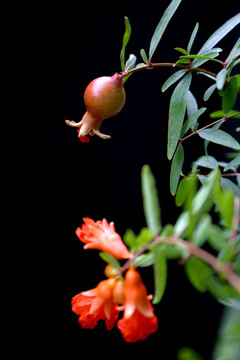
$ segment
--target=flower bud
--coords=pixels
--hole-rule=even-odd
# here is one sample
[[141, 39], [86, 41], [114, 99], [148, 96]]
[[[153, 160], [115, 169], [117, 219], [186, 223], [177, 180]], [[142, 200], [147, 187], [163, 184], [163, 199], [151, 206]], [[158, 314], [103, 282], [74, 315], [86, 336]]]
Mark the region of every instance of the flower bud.
[[112, 265], [108, 264], [105, 268], [104, 272], [105, 276], [109, 278], [114, 277], [116, 277], [118, 274], [118, 272]]

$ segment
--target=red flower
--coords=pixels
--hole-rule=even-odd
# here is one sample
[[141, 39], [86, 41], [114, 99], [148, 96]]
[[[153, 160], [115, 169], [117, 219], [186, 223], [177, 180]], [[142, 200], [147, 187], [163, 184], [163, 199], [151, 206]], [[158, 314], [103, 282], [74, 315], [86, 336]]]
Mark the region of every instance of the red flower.
[[78, 315], [79, 315], [79, 322], [83, 328], [92, 329], [97, 325], [97, 323], [100, 319], [105, 320], [105, 323], [108, 330], [112, 329], [118, 317], [119, 312], [116, 308], [117, 304], [113, 302], [113, 290], [116, 283], [116, 279], [111, 278], [106, 280], [101, 281], [96, 288], [90, 290], [79, 294], [72, 298], [72, 311]]
[[85, 224], [82, 225], [82, 228], [78, 227], [76, 231], [76, 234], [80, 240], [86, 244], [84, 247], [86, 249], [97, 249], [108, 253], [118, 259], [127, 259], [132, 256], [123, 242], [120, 236], [115, 231], [114, 222], [108, 223], [106, 219], [100, 220], [96, 222], [89, 218], [83, 218]]
[[132, 315], [128, 318], [123, 318], [117, 322], [117, 326], [119, 329], [125, 341], [130, 342], [135, 342], [141, 340], [145, 340], [148, 336], [156, 331], [158, 327], [158, 320], [156, 316], [154, 315], [151, 317], [145, 317], [141, 312], [136, 309]]
[[124, 296], [125, 300], [124, 309], [124, 314], [123, 319], [119, 320], [117, 324], [118, 327], [121, 332], [124, 339], [129, 342], [133, 342], [146, 339], [149, 335], [156, 331], [158, 327], [158, 321], [157, 317], [153, 314], [153, 308], [149, 300], [150, 300], [151, 296], [148, 297], [146, 288], [143, 283], [140, 275], [134, 268], [130, 268], [127, 272], [125, 277], [126, 281], [124, 287]]

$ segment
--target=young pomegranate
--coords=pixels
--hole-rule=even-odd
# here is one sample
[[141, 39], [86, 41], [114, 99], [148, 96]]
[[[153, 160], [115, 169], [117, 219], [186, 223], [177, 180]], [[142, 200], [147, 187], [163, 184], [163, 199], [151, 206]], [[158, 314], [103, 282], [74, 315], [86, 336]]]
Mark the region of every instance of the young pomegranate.
[[123, 87], [123, 80], [121, 76], [117, 73], [110, 77], [105, 76], [94, 79], [87, 87], [84, 94], [84, 102], [87, 110], [84, 115], [81, 121], [77, 123], [66, 119], [66, 123], [70, 126], [79, 128], [78, 131], [78, 135], [79, 139], [83, 142], [88, 142], [90, 138], [86, 135], [96, 135], [104, 139], [110, 139], [111, 136], [100, 133], [100, 127], [103, 120], [111, 117], [115, 115], [120, 112], [124, 105], [125, 101], [125, 91]]

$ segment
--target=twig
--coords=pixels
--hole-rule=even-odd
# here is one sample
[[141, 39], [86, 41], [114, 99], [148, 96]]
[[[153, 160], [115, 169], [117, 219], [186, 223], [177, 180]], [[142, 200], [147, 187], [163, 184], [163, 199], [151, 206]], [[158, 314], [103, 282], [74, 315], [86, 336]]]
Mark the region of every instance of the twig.
[[189, 256], [195, 256], [201, 259], [206, 263], [211, 266], [216, 273], [222, 274], [231, 285], [240, 293], [240, 278], [232, 269], [232, 265], [229, 263], [221, 263], [215, 256], [203, 249], [198, 247], [191, 242], [188, 241], [175, 236], [169, 238], [163, 237], [157, 234], [153, 239], [139, 250], [133, 254], [133, 255], [123, 266], [119, 268], [119, 273], [122, 274], [133, 264], [137, 257], [147, 251], [150, 247], [155, 246], [161, 243], [166, 243], [179, 246], [184, 248], [188, 250]]
[[166, 63], [148, 63], [150, 64], [143, 65], [139, 67], [123, 72], [122, 75], [123, 77], [135, 72], [145, 69], [153, 69], [159, 67], [163, 67], [180, 68], [185, 69], [189, 71], [193, 71], [205, 73], [214, 77], [218, 76], [214, 73], [204, 69], [200, 68], [195, 68], [191, 69], [191, 63], [190, 65], [186, 64]]

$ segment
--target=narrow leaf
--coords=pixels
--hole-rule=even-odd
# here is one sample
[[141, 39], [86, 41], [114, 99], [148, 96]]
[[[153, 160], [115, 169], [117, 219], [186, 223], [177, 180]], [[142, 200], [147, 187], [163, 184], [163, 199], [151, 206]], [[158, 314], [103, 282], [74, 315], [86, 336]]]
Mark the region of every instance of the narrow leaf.
[[[210, 113], [209, 117], [212, 119], [216, 119], [223, 118], [225, 114], [224, 113], [222, 110], [217, 110], [217, 111]], [[237, 119], [240, 119], [240, 115], [238, 111], [232, 110], [230, 112], [225, 115], [230, 116], [230, 114], [233, 118]], [[233, 116], [232, 115], [236, 114], [237, 115]]]
[[227, 69], [225, 68], [223, 68], [217, 75], [216, 82], [217, 88], [218, 90], [222, 90], [224, 86], [226, 78], [227, 73]]
[[179, 140], [186, 110], [188, 94], [188, 91], [191, 83], [192, 77], [191, 72], [181, 80], [181, 81], [177, 86], [173, 92], [170, 102], [169, 113], [168, 136], [167, 155], [170, 160], [173, 155]]
[[223, 50], [218, 48], [216, 49], [212, 49], [211, 51], [207, 51], [200, 55], [192, 55], [188, 56], [191, 58], [192, 56], [193, 60], [192, 65], [191, 64], [191, 69], [198, 67], [204, 63], [209, 60], [212, 61], [218, 62], [222, 64], [223, 63], [219, 60], [215, 59], [219, 54], [220, 53], [218, 52]]
[[200, 137], [211, 142], [237, 150], [240, 150], [240, 144], [230, 135], [224, 131], [219, 129], [211, 129], [213, 128], [209, 129], [201, 130], [198, 134]]
[[207, 178], [195, 196], [192, 203], [192, 213], [194, 214], [203, 213], [209, 211], [213, 204], [213, 200], [211, 196], [212, 193], [215, 185], [219, 179], [220, 177], [220, 173], [218, 169], [214, 169]]
[[212, 48], [236, 26], [240, 23], [240, 13], [239, 13], [233, 17], [226, 22], [218, 29], [214, 32], [204, 44], [198, 53], [198, 54], [202, 54], [203, 52]]
[[115, 268], [117, 269], [120, 268], [120, 264], [118, 260], [116, 258], [109, 254], [104, 252], [100, 252], [99, 255], [103, 260], [109, 264], [110, 264]]
[[197, 226], [192, 236], [193, 242], [196, 246], [200, 247], [204, 244], [208, 237], [208, 230], [212, 222], [211, 217], [209, 214], [205, 214], [197, 225]]
[[199, 27], [199, 23], [197, 22], [194, 28], [189, 41], [188, 46], [187, 44], [187, 49], [188, 53], [190, 53], [192, 48], [193, 43], [197, 34]]
[[240, 38], [238, 38], [238, 39], [228, 56], [225, 61], [226, 64], [226, 62], [230, 63], [227, 65], [229, 66], [234, 58], [240, 55], [240, 53], [239, 55], [240, 49], [238, 48], [240, 44]]
[[182, 167], [184, 159], [184, 153], [183, 146], [181, 145], [179, 145], [176, 151], [171, 165], [170, 176], [170, 190], [172, 195], [175, 195], [182, 170]]
[[235, 184], [230, 180], [225, 178], [222, 178], [221, 181], [221, 183], [223, 190], [230, 190], [228, 189], [232, 190], [235, 196], [240, 198], [240, 186]]
[[179, 70], [168, 78], [163, 85], [161, 90], [162, 90], [163, 93], [166, 90], [173, 84], [186, 74], [186, 70]]
[[201, 156], [198, 160], [193, 163], [199, 166], [211, 169], [214, 169], [218, 167], [218, 162], [214, 157], [210, 156]]
[[181, 139], [191, 127], [192, 130], [193, 128], [197, 122], [198, 118], [205, 112], [207, 108], [203, 107], [204, 108], [201, 108], [195, 112], [190, 116], [189, 117], [183, 125], [181, 133]]
[[148, 59], [146, 53], [144, 49], [141, 49], [140, 52], [141, 55], [143, 60], [146, 64], [148, 63]]
[[212, 95], [215, 90], [217, 86], [218, 85], [214, 84], [212, 85], [205, 91], [203, 99], [205, 101], [209, 100], [210, 96]]
[[234, 168], [237, 169], [240, 165], [240, 155], [239, 155], [234, 159], [224, 168], [224, 172], [229, 170], [230, 169]]
[[135, 67], [136, 61], [137, 59], [135, 55], [134, 54], [130, 54], [130, 55], [125, 65], [125, 70], [127, 71]]
[[121, 68], [123, 72], [125, 69], [125, 51], [126, 45], [127, 45], [130, 38], [131, 32], [131, 28], [130, 23], [128, 17], [124, 17], [125, 27], [125, 32], [123, 37], [123, 41], [122, 48], [120, 54], [120, 56]]
[[200, 292], [205, 292], [207, 289], [207, 280], [212, 273], [212, 269], [206, 264], [201, 260], [194, 256], [191, 256], [187, 261], [185, 265], [185, 270], [189, 280], [196, 289]]
[[222, 100], [222, 107], [225, 114], [229, 112], [233, 108], [237, 98], [238, 90], [238, 82], [236, 77], [235, 76], [231, 78], [230, 79], [227, 84], [225, 89], [224, 92]]
[[192, 176], [190, 175], [181, 180], [181, 181], [179, 184], [176, 195], [175, 200], [177, 206], [181, 206], [185, 203], [189, 196], [193, 196], [192, 195], [195, 191], [197, 184], [197, 178], [196, 176]]
[[154, 234], [158, 233], [161, 229], [161, 214], [159, 201], [158, 196], [155, 179], [153, 175], [149, 166], [144, 164], [141, 174], [142, 188], [143, 204], [146, 221], [148, 227]]
[[187, 113], [189, 117], [198, 110], [198, 105], [195, 97], [194, 96], [191, 91], [188, 91], [187, 106]]
[[[211, 52], [210, 51], [208, 55], [187, 55], [181, 56], [181, 58], [194, 59], [213, 60], [212, 61], [223, 63], [222, 62], [216, 59], [214, 59], [215, 57], [219, 55], [219, 53], [215, 51]], [[196, 68], [196, 65], [195, 66]]]
[[149, 59], [151, 59], [154, 53], [169, 22], [181, 2], [181, 0], [172, 0], [171, 2], [165, 11], [159, 23], [156, 28], [151, 40], [150, 44], [149, 55]]
[[158, 304], [161, 299], [164, 293], [166, 287], [167, 277], [167, 261], [165, 257], [165, 256], [161, 250], [161, 246], [157, 246], [155, 250], [155, 261], [153, 266], [154, 276], [155, 294], [154, 292], [153, 304]]
[[188, 50], [187, 52], [185, 49], [178, 47], [173, 49], [176, 49], [174, 50], [181, 52], [179, 53], [188, 54]]

